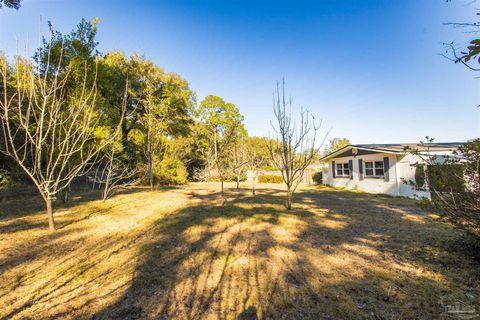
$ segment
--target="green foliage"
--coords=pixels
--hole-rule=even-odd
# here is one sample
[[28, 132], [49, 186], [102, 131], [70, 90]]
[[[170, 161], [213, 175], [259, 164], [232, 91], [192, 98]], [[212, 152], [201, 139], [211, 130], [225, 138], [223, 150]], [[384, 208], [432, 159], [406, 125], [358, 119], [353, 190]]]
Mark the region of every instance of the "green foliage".
[[465, 191], [465, 180], [463, 174], [463, 166], [460, 164], [450, 164], [432, 164], [427, 167], [427, 174], [428, 184], [430, 188], [439, 192], [454, 192], [456, 193]]
[[[86, 85], [95, 84], [91, 99], [96, 102], [92, 115], [96, 120], [96, 125], [90, 129], [93, 139], [85, 148], [101, 144], [115, 130], [120, 130], [118, 137], [114, 143], [115, 157], [129, 167], [147, 175], [151, 171], [144, 168], [152, 168], [155, 184], [182, 184], [196, 171], [212, 165], [217, 167], [225, 180], [236, 178], [228, 174], [235, 161], [243, 165], [244, 155], [235, 142], [244, 141], [247, 146], [258, 149], [258, 158], [268, 158], [268, 152], [262, 138], [254, 138], [250, 141], [243, 124], [243, 117], [235, 105], [216, 96], [207, 96], [196, 109], [196, 97], [186, 80], [176, 73], [167, 73], [152, 61], [139, 54], [128, 56], [122, 51], [99, 52], [97, 39], [99, 18], [95, 18], [90, 21], [83, 19], [71, 32], [61, 33], [49, 22], [50, 37], [45, 38], [33, 58], [40, 63], [39, 72], [49, 78], [56, 76], [66, 79], [65, 88], [66, 101], [64, 111], [68, 112], [71, 105], [82, 93], [82, 86], [78, 85], [86, 79]], [[8, 72], [13, 74], [15, 68], [31, 68], [31, 62], [26, 59], [14, 65], [9, 65]], [[19, 169], [11, 166], [9, 160], [0, 155], [0, 167], [10, 171]], [[244, 169], [235, 166], [236, 176], [245, 179]], [[0, 63], [8, 60], [0, 52]], [[0, 140], [0, 150], [4, 147]], [[116, 127], [121, 121], [121, 128]], [[7, 92], [10, 85], [7, 81]]]
[[182, 161], [171, 156], [167, 156], [162, 160], [155, 165], [154, 170], [155, 183], [161, 185], [181, 185], [187, 183], [188, 173], [186, 167]]
[[312, 180], [314, 181], [314, 183], [318, 185], [323, 184], [323, 173], [321, 171], [317, 171], [319, 172], [315, 172], [312, 176]]
[[323, 154], [326, 155], [327, 155], [336, 151], [346, 146], [351, 145], [351, 143], [349, 139], [345, 138], [332, 138], [334, 139], [330, 139], [328, 144], [325, 148]]
[[[459, 50], [457, 45], [453, 42], [443, 44], [446, 49], [444, 56], [453, 62], [462, 64], [468, 68], [476, 72], [480, 71], [478, 65], [480, 62], [480, 38], [473, 38], [469, 43], [465, 49], [461, 49]], [[467, 22], [461, 22], [445, 23], [454, 27], [459, 28], [466, 30], [465, 33], [472, 34], [477, 34], [480, 30], [480, 23], [477, 21], [471, 21]], [[475, 14], [478, 16], [478, 13]]]
[[420, 166], [417, 167], [418, 177], [417, 183], [426, 175], [428, 183], [428, 190], [432, 193], [431, 201], [424, 200], [422, 205], [436, 209], [442, 214], [445, 219], [474, 234], [480, 237], [480, 139], [472, 140], [461, 146], [454, 152], [452, 157], [443, 162], [439, 162], [436, 156], [429, 154], [429, 143], [433, 142], [432, 138], [427, 137], [428, 144], [422, 143], [420, 145], [423, 151], [415, 150], [409, 152], [422, 158], [426, 164], [427, 169], [426, 172], [419, 171]]
[[224, 101], [221, 97], [210, 95], [203, 100], [201, 102], [197, 112], [199, 118], [199, 122], [203, 129], [205, 137], [212, 141], [217, 137], [219, 145], [224, 144], [228, 141], [229, 142], [233, 141], [236, 135], [242, 135], [246, 136], [246, 131], [243, 124], [243, 117], [234, 104]]
[[12, 182], [12, 181], [6, 170], [4, 170], [0, 169], [0, 190], [1, 190], [9, 186]]
[[224, 180], [228, 173], [235, 165], [235, 147], [238, 142], [247, 137], [247, 133], [243, 124], [243, 117], [233, 103], [225, 102], [222, 98], [213, 95], [209, 95], [201, 102], [197, 112], [198, 118], [198, 125], [197, 129], [198, 139], [204, 141], [205, 150], [203, 150], [205, 158], [206, 165], [215, 170], [219, 177]]
[[426, 177], [425, 166], [423, 165], [418, 165], [416, 166], [415, 175], [415, 184], [416, 188], [421, 189], [422, 189], [425, 187]]
[[70, 84], [67, 86], [72, 90], [76, 89], [81, 91], [81, 88], [74, 88], [74, 84], [78, 82], [81, 78], [85, 76], [85, 68], [86, 66], [92, 82], [95, 75], [95, 58], [100, 54], [96, 49], [98, 43], [95, 39], [97, 32], [98, 17], [90, 21], [82, 20], [73, 31], [65, 35], [55, 29], [50, 21], [48, 23], [50, 34], [50, 38], [42, 37], [42, 46], [36, 52], [33, 59], [40, 62], [40, 72], [43, 74], [52, 74], [58, 71], [63, 72], [69, 69], [70, 73], [69, 78]]
[[21, 1], [23, 0], [0, 0], [0, 9], [4, 6], [8, 8], [18, 9], [17, 10], [21, 7]]
[[464, 60], [465, 62], [469, 62], [472, 59], [477, 59], [480, 54], [480, 39], [475, 39], [471, 41], [469, 46], [467, 46], [468, 51], [469, 52], [464, 55]]
[[283, 183], [283, 177], [279, 175], [259, 175], [258, 177], [258, 181], [261, 183]]

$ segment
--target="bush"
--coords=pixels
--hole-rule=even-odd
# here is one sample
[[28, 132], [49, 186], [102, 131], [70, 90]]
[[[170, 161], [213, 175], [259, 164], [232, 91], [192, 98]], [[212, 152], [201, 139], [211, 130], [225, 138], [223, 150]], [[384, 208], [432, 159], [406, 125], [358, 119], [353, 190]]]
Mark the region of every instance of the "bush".
[[312, 179], [316, 185], [317, 183], [318, 185], [323, 184], [323, 173], [319, 171], [320, 172], [316, 172], [312, 175]]
[[167, 156], [155, 166], [154, 170], [155, 184], [166, 185], [176, 185], [187, 184], [188, 174], [186, 167], [181, 160], [175, 158], [170, 156]]
[[278, 175], [260, 175], [258, 178], [259, 183], [283, 183], [283, 177]]
[[475, 139], [460, 146], [458, 150], [454, 151], [454, 156], [446, 159], [444, 163], [438, 163], [436, 155], [429, 155], [428, 151], [426, 156], [417, 150], [411, 152], [416, 155], [420, 155], [426, 163], [426, 168], [421, 170], [417, 167], [416, 181], [418, 185], [425, 177], [428, 183], [428, 188], [431, 192], [431, 201], [424, 200], [422, 205], [429, 205], [430, 207], [439, 211], [447, 221], [451, 222], [473, 234], [480, 239], [480, 139]]
[[425, 166], [423, 165], [419, 165], [416, 167], [415, 174], [415, 183], [416, 189], [417, 189], [421, 190], [425, 188], [425, 178], [426, 180]]
[[8, 187], [12, 182], [10, 176], [9, 176], [7, 171], [2, 169], [0, 169], [0, 190], [1, 190]]
[[435, 164], [427, 166], [427, 177], [430, 189], [440, 192], [465, 192], [465, 187], [464, 170], [462, 164]]

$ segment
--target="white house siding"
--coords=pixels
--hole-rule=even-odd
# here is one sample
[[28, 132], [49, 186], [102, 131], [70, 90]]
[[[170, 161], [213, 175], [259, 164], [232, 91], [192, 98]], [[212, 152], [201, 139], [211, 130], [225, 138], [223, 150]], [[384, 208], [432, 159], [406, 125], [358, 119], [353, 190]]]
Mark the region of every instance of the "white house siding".
[[[395, 195], [400, 195], [397, 183], [397, 173], [395, 167], [397, 162], [396, 155], [383, 153], [377, 153], [373, 154], [363, 155], [354, 157], [352, 156], [339, 158], [329, 159], [328, 164], [328, 171], [326, 180], [328, 185], [336, 187], [342, 187], [348, 189], [356, 189], [367, 192], [374, 193], [382, 193], [397, 196]], [[388, 171], [389, 175], [389, 180], [388, 182], [381, 178], [371, 178], [364, 176], [364, 180], [359, 180], [359, 174], [358, 159], [362, 159], [364, 163], [370, 161], [383, 161], [383, 157], [388, 157], [390, 167]], [[353, 179], [346, 177], [333, 177], [331, 169], [332, 161], [336, 163], [348, 163], [349, 160], [353, 160]]]
[[[439, 164], [443, 163], [449, 158], [454, 157], [453, 152], [462, 143], [444, 143], [440, 144], [432, 144], [430, 147], [436, 149], [424, 148], [423, 153], [422, 157], [409, 153], [404, 152], [404, 147], [409, 144], [399, 145], [394, 144], [386, 145], [351, 145], [343, 148], [322, 159], [328, 164], [323, 170], [324, 181], [328, 185], [350, 189], [356, 189], [367, 192], [376, 193], [381, 193], [396, 196], [402, 196], [420, 198], [424, 197], [430, 198], [430, 192], [427, 190], [417, 190], [413, 185], [415, 178], [416, 164], [423, 164], [426, 162], [421, 158], [435, 155], [437, 158], [433, 160]], [[383, 161], [384, 156], [389, 158], [389, 181], [379, 178], [375, 178], [364, 176], [364, 180], [359, 180], [359, 167], [358, 160], [362, 159], [364, 163], [370, 161]], [[339, 177], [333, 178], [331, 165], [333, 160], [336, 163], [347, 163], [352, 159], [353, 171], [353, 177]], [[356, 157], [352, 155], [352, 149], [357, 149], [358, 153]]]
[[399, 186], [399, 195], [407, 197], [415, 198], [430, 198], [430, 192], [425, 190], [416, 190], [414, 186], [410, 183], [415, 181], [415, 172], [416, 168], [415, 164], [424, 162], [419, 156], [408, 154], [404, 155], [398, 155], [397, 168], [399, 172], [400, 181]]

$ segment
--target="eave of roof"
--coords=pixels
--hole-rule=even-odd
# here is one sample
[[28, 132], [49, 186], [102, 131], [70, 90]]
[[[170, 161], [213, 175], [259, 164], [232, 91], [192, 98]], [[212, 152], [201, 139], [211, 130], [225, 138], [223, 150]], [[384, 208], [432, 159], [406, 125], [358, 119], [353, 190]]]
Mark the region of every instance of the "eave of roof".
[[398, 154], [402, 153], [402, 152], [391, 150], [376, 148], [368, 148], [363, 146], [353, 145], [348, 145], [346, 146], [341, 148], [325, 156], [320, 159], [322, 161], [332, 158], [333, 158], [337, 155], [354, 148], [360, 149], [368, 151], [379, 152], [385, 153]]
[[425, 145], [409, 143], [395, 144], [370, 144], [348, 145], [325, 156], [320, 159], [320, 161], [324, 161], [328, 159], [332, 158], [353, 148], [369, 151], [382, 153], [399, 154], [404, 154], [409, 151], [405, 151], [405, 147], [426, 147], [430, 148], [429, 151], [446, 151], [458, 148], [459, 146], [465, 144], [462, 142], [454, 142], [450, 143], [437, 143], [425, 144]]

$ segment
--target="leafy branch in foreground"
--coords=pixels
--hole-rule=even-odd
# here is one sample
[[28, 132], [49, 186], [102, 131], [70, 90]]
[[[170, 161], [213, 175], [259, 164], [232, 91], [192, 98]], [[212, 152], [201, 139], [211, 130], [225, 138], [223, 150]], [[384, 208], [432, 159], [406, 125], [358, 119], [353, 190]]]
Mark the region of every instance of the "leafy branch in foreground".
[[10, 8], [18, 10], [21, 6], [21, 1], [23, 0], [0, 0], [0, 9], [4, 6], [8, 8]]
[[[480, 63], [480, 38], [469, 40], [469, 44], [464, 48], [459, 48], [454, 42], [444, 43], [445, 51], [442, 56], [454, 62], [455, 63], [459, 63], [463, 65], [473, 71], [480, 71], [480, 67], [476, 66]], [[465, 33], [472, 34], [478, 34], [480, 31], [480, 22], [473, 22], [448, 22], [443, 24], [446, 25], [451, 26], [454, 28], [463, 29]], [[478, 16], [479, 14], [475, 14]]]

